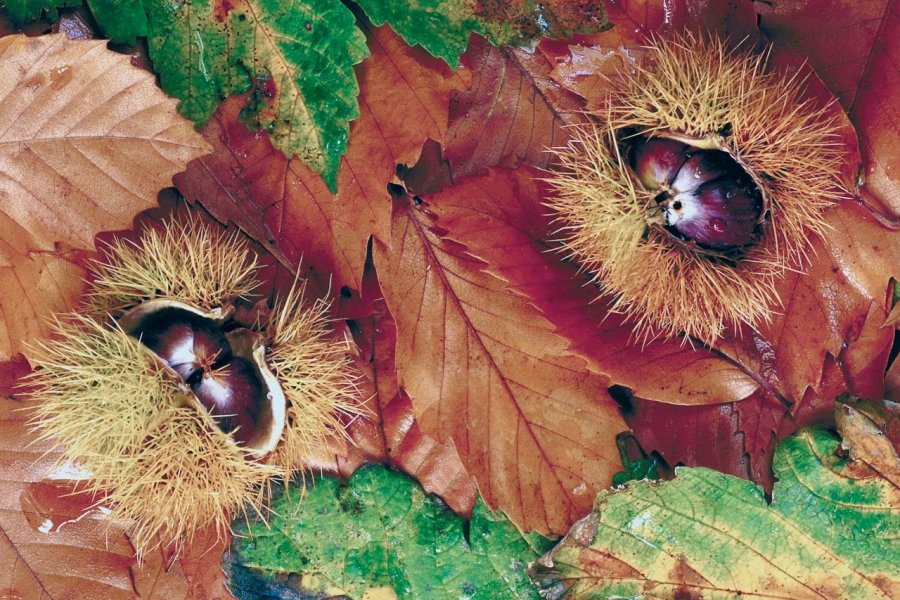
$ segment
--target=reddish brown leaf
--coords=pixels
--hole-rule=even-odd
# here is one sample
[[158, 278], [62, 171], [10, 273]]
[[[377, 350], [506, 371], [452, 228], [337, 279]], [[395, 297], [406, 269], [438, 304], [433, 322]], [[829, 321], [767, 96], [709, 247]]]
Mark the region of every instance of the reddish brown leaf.
[[487, 263], [485, 270], [508, 282], [511, 289], [526, 296], [556, 328], [557, 333], [569, 341], [572, 352], [584, 359], [592, 371], [610, 378], [611, 383], [630, 387], [641, 397], [676, 404], [701, 404], [737, 401], [749, 396], [759, 385], [753, 376], [722, 355], [703, 349], [695, 349], [674, 340], [659, 340], [644, 346], [634, 341], [631, 326], [617, 315], [609, 314], [607, 302], [576, 266], [563, 261], [563, 256], [547, 240], [554, 238], [547, 210], [541, 203], [543, 191], [538, 181], [540, 173], [523, 167], [516, 170], [492, 169], [485, 176], [469, 178], [429, 199], [447, 238], [460, 242], [473, 254]]
[[896, 142], [900, 133], [900, 109], [896, 100], [900, 91], [900, 3], [896, 0], [876, 0], [861, 2], [853, 0], [835, 0], [823, 3], [782, 1], [754, 3], [761, 16], [761, 28], [775, 45], [789, 49], [807, 59], [829, 88], [835, 93], [856, 127], [860, 136], [865, 184], [862, 190], [864, 196], [877, 210], [900, 216], [900, 149]]
[[354, 337], [363, 358], [368, 361], [366, 372], [369, 386], [365, 390], [372, 395], [372, 407], [376, 411], [380, 426], [379, 433], [387, 461], [417, 479], [426, 491], [438, 495], [456, 512], [466, 515], [470, 513], [476, 498], [475, 481], [462, 464], [452, 440], [439, 443], [431, 437], [423, 434], [416, 421], [411, 402], [406, 392], [399, 387], [394, 356], [396, 340], [396, 324], [386, 306], [372, 264], [367, 264], [362, 291], [365, 308], [353, 323]]
[[486, 503], [503, 511], [521, 528], [560, 533], [590, 506], [594, 492], [610, 483], [613, 472], [619, 468], [614, 436], [625, 427], [616, 406], [607, 393], [605, 380], [586, 371], [582, 361], [568, 354], [565, 341], [554, 333], [553, 327], [522, 297], [510, 293], [506, 283], [482, 270], [485, 265], [456, 242], [442, 238], [440, 224], [426, 206], [415, 206], [408, 196], [395, 198], [391, 249], [376, 245], [376, 265], [380, 265], [384, 296], [397, 322], [397, 365], [401, 385], [409, 391], [422, 430], [438, 440], [454, 439], [464, 464], [475, 477]]
[[822, 367], [826, 354], [838, 356], [846, 340], [857, 337], [871, 305], [885, 306], [887, 302], [889, 279], [900, 271], [900, 246], [896, 242], [896, 232], [884, 227], [859, 203], [846, 201], [828, 212], [828, 224], [832, 227], [827, 240], [814, 240], [811, 264], [804, 274], [790, 274], [779, 283], [779, 291], [784, 303], [783, 313], [775, 318], [771, 324], [760, 326], [758, 335], [746, 331], [742, 338], [723, 342], [722, 349], [748, 369], [762, 374], [788, 403], [800, 401], [808, 386], [816, 386], [822, 377]]
[[216, 150], [214, 154], [189, 164], [187, 172], [176, 179], [176, 185], [190, 202], [199, 202], [219, 221], [235, 223], [288, 267], [295, 270], [300, 261], [313, 266], [323, 281], [358, 289], [362, 277], [369, 235], [385, 240], [389, 239], [391, 203], [385, 189], [398, 163], [413, 163], [425, 138], [443, 139], [445, 133], [450, 89], [466, 82], [441, 62], [428, 56], [421, 49], [410, 48], [387, 27], [366, 30], [372, 56], [358, 68], [361, 117], [351, 124], [350, 141], [338, 175], [338, 194], [332, 195], [321, 178], [296, 159], [288, 161], [281, 152], [274, 149], [264, 132], [250, 132], [239, 118], [242, 101], [234, 97], [223, 104], [202, 132]]
[[541, 54], [514, 49], [494, 47], [481, 38], [473, 38], [468, 51], [463, 56], [463, 62], [472, 72], [472, 89], [455, 94], [451, 105], [449, 129], [447, 133], [446, 152], [455, 179], [459, 179], [493, 165], [513, 166], [520, 161], [546, 167], [550, 157], [546, 148], [562, 145], [569, 138], [563, 126], [579, 122], [577, 111], [581, 109], [576, 96], [555, 85], [549, 77], [551, 66]]
[[689, 30], [712, 31], [736, 43], [755, 43], [760, 36], [756, 26], [756, 17], [751, 2], [731, 2], [724, 0], [618, 1], [608, 2], [609, 18], [613, 26], [610, 30], [596, 34], [577, 36], [569, 41], [541, 40], [538, 47], [540, 51], [553, 66], [549, 76], [562, 87], [584, 98], [588, 109], [596, 109], [601, 105], [608, 88], [607, 78], [640, 57], [646, 44], [656, 35], [664, 36]]
[[[5, 567], [0, 573], [0, 589], [10, 598], [132, 598], [136, 596], [149, 599], [192, 598], [203, 599], [229, 598], [219, 562], [225, 540], [216, 543], [214, 537], [198, 535], [198, 543], [177, 559], [162, 551], [151, 553], [142, 565], [137, 564], [132, 547], [125, 534], [127, 524], [107, 521], [102, 510], [94, 507], [94, 497], [74, 492], [68, 478], [78, 473], [71, 466], [67, 469], [56, 464], [57, 455], [44, 443], [34, 443], [25, 425], [24, 403], [2, 398], [0, 402], [0, 471], [3, 475], [0, 485], [0, 563]], [[203, 543], [210, 552], [198, 550]]]

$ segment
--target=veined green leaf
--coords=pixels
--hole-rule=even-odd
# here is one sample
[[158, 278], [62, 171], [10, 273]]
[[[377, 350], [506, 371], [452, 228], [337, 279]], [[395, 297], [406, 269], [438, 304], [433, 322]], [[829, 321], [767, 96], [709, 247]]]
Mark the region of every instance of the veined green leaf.
[[[610, 26], [601, 0], [576, 1], [570, 0], [552, 0], [545, 2], [529, 0], [519, 3], [497, 3], [489, 14], [488, 8], [478, 9], [478, 3], [468, 0], [356, 0], [376, 26], [387, 23], [411, 45], [420, 45], [433, 55], [443, 59], [452, 67], [456, 67], [472, 33], [482, 34], [496, 44], [523, 44], [532, 42], [540, 36], [555, 37], [568, 37], [577, 32], [601, 31]], [[491, 5], [484, 2], [484, 8]]]
[[182, 112], [196, 121], [203, 122], [211, 116], [220, 100], [226, 96], [247, 91], [255, 82], [256, 90], [246, 116], [269, 133], [274, 145], [289, 155], [295, 154], [321, 175], [333, 190], [341, 157], [346, 150], [350, 122], [359, 116], [357, 97], [359, 90], [353, 66], [369, 55], [364, 35], [357, 29], [353, 15], [339, 0], [306, 0], [291, 2], [276, 0], [249, 0], [214, 4], [204, 0], [180, 1], [148, 0], [150, 19], [149, 43], [154, 68], [160, 72], [163, 89], [183, 100]]
[[835, 455], [840, 442], [834, 434], [820, 429], [805, 429], [778, 445], [774, 460], [775, 484], [772, 504], [767, 506], [762, 490], [748, 481], [703, 468], [679, 468], [675, 480], [660, 483], [632, 482], [623, 489], [599, 494], [593, 512], [575, 526], [559, 545], [533, 565], [531, 573], [547, 598], [668, 598], [672, 597], [745, 598], [886, 599], [900, 597], [900, 493], [891, 483], [866, 466]]

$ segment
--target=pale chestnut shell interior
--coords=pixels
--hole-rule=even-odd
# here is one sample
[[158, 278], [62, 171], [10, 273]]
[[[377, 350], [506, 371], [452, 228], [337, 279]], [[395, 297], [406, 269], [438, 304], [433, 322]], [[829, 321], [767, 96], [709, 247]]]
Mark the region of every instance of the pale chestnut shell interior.
[[[278, 380], [268, 367], [265, 358], [266, 350], [260, 335], [248, 329], [241, 328], [224, 333], [231, 347], [233, 355], [249, 360], [263, 384], [265, 395], [256, 428], [248, 442], [241, 444], [241, 448], [253, 457], [263, 457], [274, 450], [280, 439], [285, 426], [286, 414], [286, 399]], [[167, 299], [155, 299], [144, 302], [128, 311], [118, 320], [118, 324], [125, 333], [131, 335], [140, 330], [143, 322], [157, 312], [166, 309], [179, 309], [221, 324], [230, 316], [220, 309], [206, 312], [188, 304]], [[209, 427], [218, 427], [210, 413], [201, 403], [184, 380], [159, 356], [148, 347], [143, 346], [147, 353], [157, 360], [179, 386], [186, 403], [205, 415]]]

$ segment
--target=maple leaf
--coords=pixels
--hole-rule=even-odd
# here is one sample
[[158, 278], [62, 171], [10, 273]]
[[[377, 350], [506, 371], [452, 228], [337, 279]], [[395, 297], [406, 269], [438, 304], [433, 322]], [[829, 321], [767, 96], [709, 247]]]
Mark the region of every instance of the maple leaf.
[[0, 136], [0, 282], [6, 290], [0, 304], [0, 361], [24, 349], [26, 343], [45, 334], [49, 314], [71, 307], [80, 290], [83, 272], [70, 249], [91, 250], [97, 231], [128, 227], [135, 213], [154, 204], [156, 195], [188, 161], [208, 151], [208, 146], [175, 111], [174, 101], [158, 90], [152, 75], [131, 65], [127, 57], [106, 50], [102, 41], [71, 42], [60, 34], [40, 37], [8, 36], [0, 39], [0, 119], [6, 126]]
[[545, 533], [564, 530], [585, 507], [591, 491], [607, 485], [620, 466], [615, 450], [615, 437], [624, 427], [614, 402], [607, 393], [605, 380], [584, 370], [582, 361], [567, 352], [565, 341], [554, 333], [553, 327], [525, 298], [510, 292], [503, 281], [483, 271], [484, 264], [460, 244], [444, 237], [440, 222], [420, 200], [396, 196], [390, 248], [376, 243], [375, 260], [386, 302], [397, 323], [396, 363], [401, 385], [409, 392], [422, 430], [440, 441], [453, 439], [468, 470], [474, 475], [486, 503], [503, 511], [521, 528]]
[[792, 598], [893, 598], [900, 592], [900, 572], [894, 560], [893, 546], [900, 527], [899, 491], [875, 471], [836, 455], [839, 439], [824, 429], [805, 429], [780, 444], [773, 464], [778, 480], [771, 505], [767, 505], [762, 490], [743, 480], [702, 468], [678, 468], [672, 482], [632, 482], [623, 489], [600, 493], [593, 513], [578, 523], [561, 543], [532, 566], [531, 575], [542, 590], [542, 597], [559, 598], [567, 594], [580, 598], [632, 597], [647, 594], [656, 597], [681, 597], [700, 593], [711, 598], [778, 594]]

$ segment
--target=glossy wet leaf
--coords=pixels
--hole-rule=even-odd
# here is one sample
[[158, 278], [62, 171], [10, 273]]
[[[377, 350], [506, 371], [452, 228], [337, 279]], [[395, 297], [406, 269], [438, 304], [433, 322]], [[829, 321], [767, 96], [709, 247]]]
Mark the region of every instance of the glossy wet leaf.
[[399, 192], [395, 199], [390, 246], [375, 244], [375, 259], [385, 300], [397, 324], [396, 362], [400, 384], [409, 394], [421, 429], [439, 442], [453, 440], [468, 471], [475, 477], [486, 504], [502, 511], [523, 530], [562, 533], [587, 510], [594, 492], [608, 485], [620, 465], [614, 437], [625, 428], [617, 406], [607, 392], [607, 380], [585, 368], [585, 363], [569, 351], [566, 341], [557, 334], [551, 322], [520, 293], [511, 293], [508, 283], [487, 271], [487, 266], [473, 251], [449, 236], [435, 205]]
[[761, 489], [747, 481], [703, 468], [679, 468], [675, 480], [660, 483], [634, 482], [621, 489], [599, 494], [595, 503], [595, 511], [578, 523], [558, 546], [532, 566], [532, 577], [538, 582], [545, 597], [607, 598], [612, 597], [677, 597], [730, 598], [734, 597], [839, 598], [893, 598], [900, 592], [900, 567], [896, 563], [897, 540], [900, 535], [900, 493], [891, 483], [869, 468], [834, 454], [841, 442], [834, 434], [822, 429], [805, 429], [780, 444], [774, 458], [775, 483], [772, 505], [767, 505]]
[[294, 597], [299, 593], [344, 593], [357, 599], [367, 591], [390, 589], [401, 599], [414, 598], [445, 599], [538, 598], [525, 573], [526, 564], [551, 546], [549, 541], [536, 535], [522, 536], [502, 515], [489, 512], [482, 502], [477, 504], [466, 537], [462, 520], [404, 475], [381, 467], [367, 467], [356, 472], [345, 486], [330, 478], [318, 479], [298, 506], [296, 488], [275, 501], [269, 525], [234, 523], [240, 534], [225, 562], [232, 579], [232, 592], [240, 599], [258, 598], [262, 592], [275, 597]]
[[101, 27], [116, 39], [125, 40], [147, 34], [151, 59], [165, 91], [181, 100], [179, 111], [200, 124], [208, 120], [225, 97], [255, 89], [245, 109], [245, 118], [254, 126], [269, 133], [275, 146], [289, 156], [296, 155], [334, 189], [340, 160], [346, 150], [350, 122], [360, 115], [356, 98], [359, 92], [354, 66], [368, 56], [364, 35], [357, 29], [352, 12], [338, 0], [305, 0], [296, 4], [272, 0], [244, 0], [235, 2], [146, 0], [144, 20], [133, 7], [134, 3], [117, 0], [96, 0], [90, 5]]
[[359, 0], [358, 3], [376, 25], [389, 24], [411, 45], [421, 45], [433, 55], [443, 59], [450, 65], [456, 68], [461, 53], [466, 49], [471, 33], [477, 33], [486, 36], [495, 44], [522, 43], [543, 35], [567, 37], [576, 31], [585, 32], [600, 30], [607, 26], [606, 15], [602, 2], [598, 0], [585, 1], [560, 0], [539, 3], [533, 0], [527, 0], [517, 4], [507, 3], [492, 8], [489, 3], [475, 3], [465, 0]]

